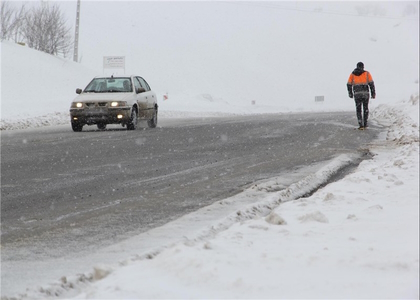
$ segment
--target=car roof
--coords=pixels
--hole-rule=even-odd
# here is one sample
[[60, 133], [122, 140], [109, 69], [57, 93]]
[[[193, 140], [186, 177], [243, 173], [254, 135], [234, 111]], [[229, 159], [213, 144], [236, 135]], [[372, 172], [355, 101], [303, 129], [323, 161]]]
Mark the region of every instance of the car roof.
[[112, 78], [110, 77], [117, 78], [121, 78], [125, 77], [123, 78], [130, 77], [138, 77], [138, 75], [99, 75], [101, 76], [96, 76], [93, 78]]

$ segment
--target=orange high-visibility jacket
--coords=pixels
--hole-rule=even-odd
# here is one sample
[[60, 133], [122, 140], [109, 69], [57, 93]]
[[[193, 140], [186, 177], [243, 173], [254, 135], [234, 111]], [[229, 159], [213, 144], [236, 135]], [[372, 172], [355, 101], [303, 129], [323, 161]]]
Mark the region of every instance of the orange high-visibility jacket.
[[368, 71], [366, 71], [359, 69], [355, 69], [350, 75], [347, 84], [348, 91], [349, 93], [353, 93], [355, 97], [358, 96], [365, 96], [369, 97], [369, 89], [370, 87], [370, 92], [373, 98], [375, 95], [375, 89], [374, 82], [371, 75]]

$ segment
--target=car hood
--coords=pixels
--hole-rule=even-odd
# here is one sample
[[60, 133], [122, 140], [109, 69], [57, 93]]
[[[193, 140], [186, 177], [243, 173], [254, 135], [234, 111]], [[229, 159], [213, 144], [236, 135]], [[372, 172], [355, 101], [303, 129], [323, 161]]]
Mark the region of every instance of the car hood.
[[132, 97], [133, 97], [133, 93], [83, 93], [79, 95], [72, 101], [75, 102], [80, 102], [99, 101], [123, 101]]

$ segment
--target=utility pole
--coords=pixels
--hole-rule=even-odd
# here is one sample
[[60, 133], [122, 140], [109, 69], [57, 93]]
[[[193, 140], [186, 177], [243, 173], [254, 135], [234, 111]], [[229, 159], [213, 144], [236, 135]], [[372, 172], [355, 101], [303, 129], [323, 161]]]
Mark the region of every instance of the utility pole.
[[80, 0], [77, 0], [77, 6], [76, 19], [75, 32], [74, 49], [74, 53], [73, 60], [76, 62], [78, 62], [78, 49], [79, 33], [79, 29], [80, 11]]

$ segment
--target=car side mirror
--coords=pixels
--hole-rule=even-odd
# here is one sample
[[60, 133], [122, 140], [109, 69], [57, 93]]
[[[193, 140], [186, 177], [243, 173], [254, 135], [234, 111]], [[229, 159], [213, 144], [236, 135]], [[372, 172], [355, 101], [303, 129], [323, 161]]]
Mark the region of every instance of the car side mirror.
[[136, 92], [138, 93], [136, 94], [142, 93], [146, 91], [145, 88], [141, 87], [139, 88], [137, 88]]
[[77, 94], [81, 94], [82, 93], [82, 89], [78, 88], [77, 87], [76, 92]]

